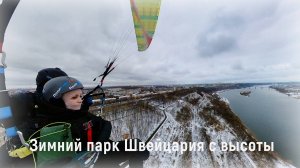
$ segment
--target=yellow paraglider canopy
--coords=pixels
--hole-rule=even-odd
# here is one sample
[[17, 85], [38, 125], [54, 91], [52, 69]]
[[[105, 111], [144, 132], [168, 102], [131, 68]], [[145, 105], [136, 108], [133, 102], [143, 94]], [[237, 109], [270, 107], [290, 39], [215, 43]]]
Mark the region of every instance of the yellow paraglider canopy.
[[149, 46], [152, 40], [155, 31], [156, 25], [158, 19], [160, 7], [161, 0], [130, 0], [131, 4], [132, 13], [137, 42], [138, 47], [138, 51], [142, 51], [146, 50]]

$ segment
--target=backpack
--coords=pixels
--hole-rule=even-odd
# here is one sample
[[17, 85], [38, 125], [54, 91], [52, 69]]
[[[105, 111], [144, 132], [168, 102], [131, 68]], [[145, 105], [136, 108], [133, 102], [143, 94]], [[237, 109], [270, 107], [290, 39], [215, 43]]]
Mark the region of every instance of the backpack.
[[21, 91], [13, 93], [9, 94], [10, 100], [11, 109], [14, 121], [16, 126], [20, 129], [24, 123], [27, 119], [35, 116], [35, 108], [36, 104], [35, 97], [35, 93], [34, 93], [27, 91]]

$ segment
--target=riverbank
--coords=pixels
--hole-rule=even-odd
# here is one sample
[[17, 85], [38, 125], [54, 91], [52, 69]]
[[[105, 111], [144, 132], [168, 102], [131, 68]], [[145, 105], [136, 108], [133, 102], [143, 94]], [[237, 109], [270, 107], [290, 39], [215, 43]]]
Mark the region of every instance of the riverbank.
[[278, 86], [278, 85], [274, 86], [270, 86], [270, 88], [274, 89], [279, 92], [287, 95], [294, 98], [299, 99], [300, 99], [300, 86], [298, 87], [286, 87], [284, 84], [283, 86], [281, 85]]
[[229, 90], [222, 92], [217, 93], [229, 102], [230, 107], [239, 117], [245, 124], [256, 136], [259, 140], [269, 142], [275, 142], [275, 151], [279, 153], [282, 157], [293, 162], [296, 166], [300, 166], [300, 152], [295, 147], [296, 143], [300, 141], [300, 135], [298, 135], [299, 121], [299, 114], [300, 104], [299, 100], [291, 97], [288, 97], [281, 93], [268, 86], [262, 87], [251, 87], [251, 96], [247, 97], [240, 95], [241, 89], [237, 89]]

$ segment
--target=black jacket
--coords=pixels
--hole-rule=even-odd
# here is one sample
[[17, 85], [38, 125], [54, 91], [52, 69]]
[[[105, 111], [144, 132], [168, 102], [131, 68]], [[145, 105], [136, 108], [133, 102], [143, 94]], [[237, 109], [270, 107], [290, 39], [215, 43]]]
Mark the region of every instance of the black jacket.
[[73, 139], [80, 139], [84, 148], [87, 141], [87, 125], [91, 126], [92, 132], [92, 138], [93, 142], [104, 142], [108, 141], [111, 134], [111, 122], [107, 121], [88, 112], [88, 106], [84, 104], [80, 110], [71, 110], [64, 108], [52, 105], [48, 103], [37, 93], [23, 92], [11, 96], [11, 105], [17, 128], [22, 131], [25, 139], [26, 140], [35, 132], [43, 127], [48, 124], [55, 122], [67, 122], [71, 124], [71, 130]]
[[86, 144], [88, 140], [88, 136], [87, 133], [90, 126], [92, 133], [91, 137], [93, 142], [105, 142], [109, 141], [110, 136], [112, 127], [110, 122], [103, 119], [92, 114], [88, 112], [88, 108], [81, 108], [81, 110], [72, 110], [56, 106], [51, 105], [47, 103], [42, 99], [38, 98], [37, 103], [38, 101], [38, 106], [35, 111], [35, 117], [33, 117], [30, 123], [31, 125], [31, 129], [39, 129], [48, 124], [55, 122], [67, 122], [71, 124], [71, 130], [73, 139], [79, 139], [82, 143], [84, 149], [86, 149]]
[[[88, 112], [88, 106], [84, 104], [81, 110], [76, 111], [58, 107], [47, 104], [37, 93], [25, 92], [19, 92], [9, 96], [13, 115], [14, 122], [18, 129], [23, 132], [24, 137], [26, 141], [34, 132], [40, 129], [44, 126], [50, 123], [57, 122], [67, 122], [71, 123], [71, 130], [73, 139], [80, 138], [82, 145], [84, 151], [86, 149], [87, 135], [86, 125], [85, 123], [89, 122], [92, 129], [92, 142], [103, 142], [110, 141], [109, 139], [111, 132], [111, 124], [110, 122], [89, 113]], [[8, 155], [8, 151], [7, 144], [5, 144], [0, 147], [0, 162], [3, 167], [34, 167], [32, 156], [28, 156], [22, 159], [10, 157]], [[19, 138], [15, 136], [15, 138], [11, 140], [9, 144], [11, 143], [17, 147], [21, 146]]]

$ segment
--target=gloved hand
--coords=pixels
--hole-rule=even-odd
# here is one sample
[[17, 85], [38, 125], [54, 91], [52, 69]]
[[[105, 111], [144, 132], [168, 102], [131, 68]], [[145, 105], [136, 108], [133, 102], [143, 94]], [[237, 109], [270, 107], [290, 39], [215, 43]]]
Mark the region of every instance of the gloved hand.
[[89, 108], [93, 103], [93, 101], [92, 96], [88, 95], [89, 96], [85, 96], [85, 98], [83, 100], [82, 104], [81, 109], [86, 110], [90, 109]]

